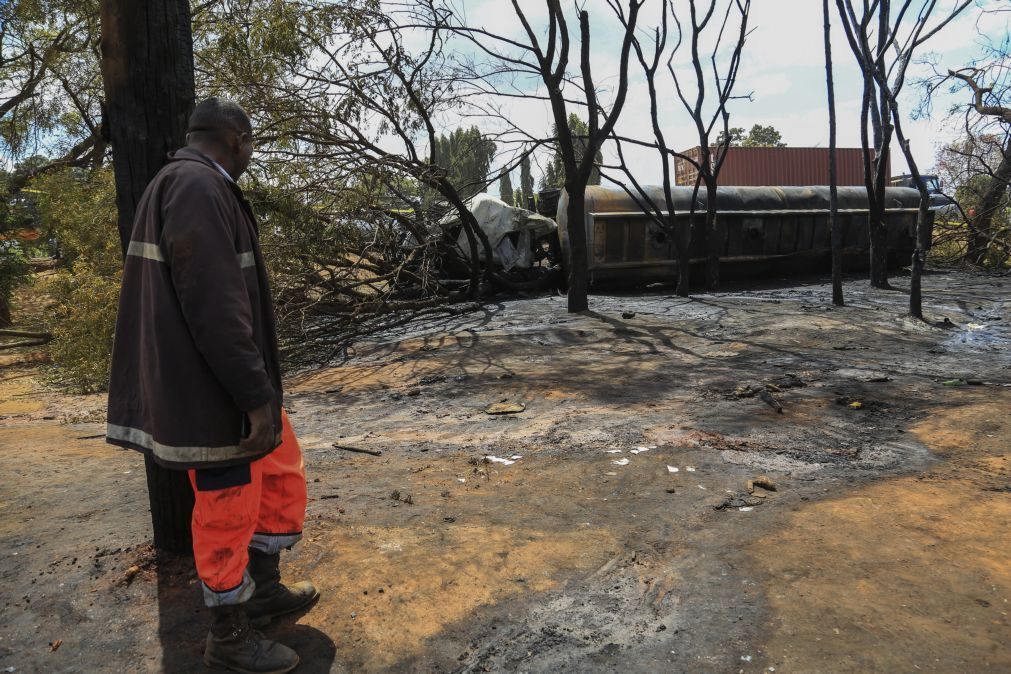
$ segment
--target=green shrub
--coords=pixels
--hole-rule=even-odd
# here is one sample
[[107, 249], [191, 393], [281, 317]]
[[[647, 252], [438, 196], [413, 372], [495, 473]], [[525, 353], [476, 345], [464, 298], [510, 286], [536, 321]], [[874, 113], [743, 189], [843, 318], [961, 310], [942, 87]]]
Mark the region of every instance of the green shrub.
[[63, 274], [50, 283], [50, 293], [55, 301], [53, 309], [53, 340], [51, 350], [57, 376], [61, 382], [82, 393], [100, 392], [107, 389], [111, 359], [111, 353], [120, 287], [120, 275], [112, 277], [97, 274], [85, 265], [78, 265], [73, 274]]
[[111, 168], [91, 173], [72, 170], [47, 176], [32, 183], [38, 194], [38, 210], [43, 226], [58, 242], [67, 264], [46, 288], [54, 301], [50, 316], [51, 330], [54, 336], [51, 349], [57, 380], [81, 392], [99, 392], [107, 389], [122, 270], [121, 250], [118, 236], [114, 181]]
[[11, 302], [15, 289], [31, 280], [31, 268], [21, 249], [4, 240], [0, 240], [0, 328], [11, 324]]

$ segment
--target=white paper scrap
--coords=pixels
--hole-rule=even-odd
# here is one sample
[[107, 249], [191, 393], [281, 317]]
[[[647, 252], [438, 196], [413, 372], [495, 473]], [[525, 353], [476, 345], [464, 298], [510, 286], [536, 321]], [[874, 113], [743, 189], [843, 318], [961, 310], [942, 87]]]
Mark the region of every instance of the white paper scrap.
[[689, 472], [696, 472], [696, 471], [695, 467], [690, 466], [686, 466], [686, 471]]
[[703, 490], [707, 490], [706, 489], [705, 487], [701, 485], [697, 485], [699, 489]]
[[622, 453], [623, 450], [619, 449], [612, 449], [610, 450], [606, 450], [607, 453], [612, 454]]
[[512, 460], [518, 460], [523, 458], [522, 455], [513, 455], [509, 458]]
[[741, 512], [749, 512], [753, 510], [753, 507], [749, 506], [745, 506], [747, 507], [740, 507], [739, 510]]
[[624, 466], [629, 464], [629, 459], [625, 458], [621, 459], [612, 461], [613, 464], [616, 465], [620, 466]]
[[492, 463], [500, 463], [506, 465], [511, 465], [515, 463], [515, 461], [494, 456], [488, 455], [490, 456], [484, 456], [486, 460]]
[[466, 481], [466, 479], [464, 478], [459, 478], [456, 480], [460, 483], [465, 483]]
[[667, 465], [667, 469], [669, 473], [677, 473], [679, 472], [679, 468], [675, 466]]

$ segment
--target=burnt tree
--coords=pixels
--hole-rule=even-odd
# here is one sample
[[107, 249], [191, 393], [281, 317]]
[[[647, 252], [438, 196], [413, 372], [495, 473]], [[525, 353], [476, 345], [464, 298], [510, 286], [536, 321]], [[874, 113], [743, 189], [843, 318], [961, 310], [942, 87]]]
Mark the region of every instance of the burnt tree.
[[[118, 210], [118, 227], [124, 255], [129, 242], [136, 208], [147, 185], [167, 160], [168, 153], [184, 145], [187, 121], [194, 105], [194, 68], [189, 4], [187, 0], [101, 0], [101, 64], [106, 100], [106, 130], [112, 145]], [[193, 505], [193, 496], [186, 472], [165, 470], [146, 456], [146, 469], [155, 545], [158, 550], [188, 554], [191, 549], [190, 519]]]
[[826, 72], [827, 96], [829, 119], [829, 169], [831, 248], [832, 290], [832, 301], [835, 306], [844, 306], [844, 299], [842, 281], [842, 234], [838, 216], [837, 141], [837, 122], [835, 100], [834, 79], [831, 50], [831, 30], [829, 6], [828, 0], [823, 0], [824, 39]]
[[[971, 232], [969, 243], [965, 256], [966, 261], [978, 265], [984, 265], [994, 236], [993, 219], [1011, 183], [1011, 134], [1005, 133], [1000, 164], [992, 173], [975, 214], [971, 216], [970, 228]], [[1002, 124], [1011, 124], [1011, 107], [989, 103], [984, 98], [993, 92], [993, 87], [981, 87], [976, 81], [977, 69], [972, 68], [959, 71], [949, 71], [949, 76], [962, 80], [971, 88], [973, 95], [973, 110], [982, 117], [990, 117]]]

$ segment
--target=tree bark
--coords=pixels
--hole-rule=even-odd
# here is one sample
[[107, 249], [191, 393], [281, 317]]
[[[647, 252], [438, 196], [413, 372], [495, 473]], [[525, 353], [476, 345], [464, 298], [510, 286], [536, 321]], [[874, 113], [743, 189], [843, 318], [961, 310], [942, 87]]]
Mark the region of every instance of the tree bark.
[[[118, 225], [124, 256], [129, 243], [136, 208], [147, 185], [167, 161], [167, 154], [185, 144], [186, 125], [195, 100], [191, 25], [188, 0], [101, 0], [101, 34], [102, 68], [107, 107], [106, 118], [113, 154], [118, 212]], [[188, 554], [192, 547], [190, 522], [194, 496], [185, 472], [165, 470], [147, 457], [145, 461], [155, 547], [163, 551]]]
[[585, 184], [571, 187], [567, 186], [568, 199], [566, 210], [569, 244], [567, 310], [571, 313], [588, 310], [588, 261], [585, 208]]
[[831, 255], [832, 283], [832, 301], [834, 306], [844, 306], [842, 282], [842, 234], [838, 219], [838, 201], [836, 152], [837, 128], [831, 48], [831, 30], [828, 0], [823, 0], [824, 30], [827, 94], [829, 117], [829, 171], [830, 205]]
[[1002, 160], [992, 177], [979, 205], [977, 212], [972, 218], [971, 236], [965, 258], [968, 262], [978, 265], [984, 265], [991, 241], [993, 225], [993, 219], [1011, 183], [1011, 135], [1009, 135], [1004, 147]]
[[194, 73], [189, 4], [187, 0], [101, 0], [102, 39], [102, 72], [106, 97], [107, 119], [113, 152], [120, 235], [124, 250], [129, 242], [135, 210], [145, 187], [166, 162], [168, 153], [184, 145], [186, 126], [194, 105]]
[[719, 227], [720, 223], [717, 214], [717, 184], [714, 176], [706, 180], [707, 206], [705, 222], [707, 258], [706, 271], [706, 280], [707, 288], [711, 291], [718, 291], [720, 283], [720, 255], [723, 245], [723, 237]]

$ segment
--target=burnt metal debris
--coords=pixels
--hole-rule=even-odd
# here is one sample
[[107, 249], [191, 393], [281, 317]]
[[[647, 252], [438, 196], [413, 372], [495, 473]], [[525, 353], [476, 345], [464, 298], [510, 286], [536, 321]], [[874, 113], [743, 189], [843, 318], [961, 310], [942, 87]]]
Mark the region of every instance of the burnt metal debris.
[[[719, 187], [717, 197], [717, 216], [722, 260], [729, 275], [746, 276], [767, 273], [795, 274], [828, 269], [830, 252], [829, 188], [825, 186], [806, 187]], [[646, 212], [647, 205], [620, 189], [595, 186], [586, 189], [586, 233], [591, 283], [644, 283], [669, 280], [677, 271], [675, 242], [682, 228], [688, 226], [693, 188], [672, 187], [675, 209], [672, 219], [665, 211], [662, 216], [673, 223], [663, 228]], [[847, 270], [867, 267], [869, 246], [867, 191], [862, 187], [840, 187], [838, 218], [843, 231], [843, 253]], [[886, 188], [889, 261], [892, 266], [909, 261], [914, 248], [914, 229], [919, 197], [918, 191], [907, 188]], [[565, 214], [567, 195], [562, 191], [556, 210], [563, 261], [569, 254], [568, 233], [570, 225]], [[692, 265], [703, 265], [706, 253], [695, 236], [690, 253]], [[696, 221], [700, 227], [706, 210], [705, 192], [699, 191], [695, 206]], [[654, 204], [665, 204], [662, 187], [645, 188]]]

